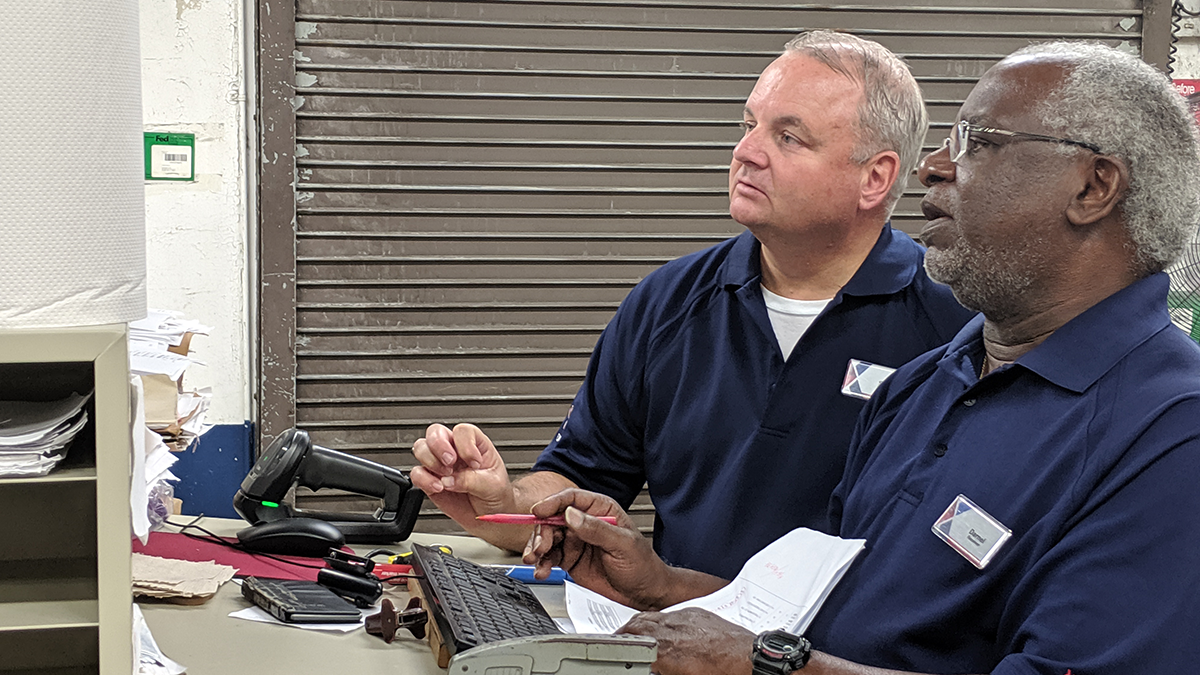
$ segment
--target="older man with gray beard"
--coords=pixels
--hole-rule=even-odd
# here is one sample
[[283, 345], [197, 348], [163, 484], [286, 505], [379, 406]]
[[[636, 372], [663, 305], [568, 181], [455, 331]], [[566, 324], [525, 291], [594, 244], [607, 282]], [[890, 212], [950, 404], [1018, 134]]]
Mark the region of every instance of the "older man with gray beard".
[[[1200, 158], [1193, 119], [1165, 77], [1135, 57], [1101, 45], [1056, 43], [1023, 48], [988, 71], [967, 99], [946, 144], [922, 161], [928, 273], [951, 286], [960, 303], [983, 312], [946, 345], [903, 367], [880, 388], [859, 421], [843, 481], [834, 492], [830, 510], [835, 532], [868, 541], [866, 549], [834, 590], [803, 637], [773, 632], [758, 637], [699, 610], [639, 614], [622, 629], [659, 638], [658, 672], [873, 674], [891, 672], [1103, 675], [1195, 672], [1200, 661], [1200, 548], [1192, 539], [1200, 527], [1200, 348], [1170, 323], [1166, 302], [1169, 280], [1163, 272], [1196, 232], [1200, 200]], [[566, 511], [568, 527], [536, 531], [525, 558], [543, 567], [560, 562], [579, 582], [644, 609], [657, 609], [713, 591], [724, 582], [660, 564], [625, 516], [613, 527], [590, 516], [620, 514], [611, 502], [591, 493], [563, 492], [533, 507], [538, 516]]]

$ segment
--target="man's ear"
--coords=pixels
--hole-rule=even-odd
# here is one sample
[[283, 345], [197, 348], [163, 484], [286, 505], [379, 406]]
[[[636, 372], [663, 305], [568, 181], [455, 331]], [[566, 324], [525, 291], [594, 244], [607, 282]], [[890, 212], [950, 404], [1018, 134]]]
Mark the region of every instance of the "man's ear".
[[1081, 165], [1083, 184], [1082, 188], [1071, 201], [1066, 211], [1067, 218], [1074, 226], [1088, 225], [1099, 221], [1109, 216], [1125, 195], [1129, 184], [1128, 169], [1123, 161], [1115, 157], [1097, 154], [1092, 157], [1090, 161]]
[[859, 207], [860, 211], [870, 211], [876, 209], [886, 202], [889, 193], [895, 181], [905, 179], [899, 175], [899, 158], [896, 152], [888, 150], [880, 152], [871, 158], [863, 165], [863, 169]]

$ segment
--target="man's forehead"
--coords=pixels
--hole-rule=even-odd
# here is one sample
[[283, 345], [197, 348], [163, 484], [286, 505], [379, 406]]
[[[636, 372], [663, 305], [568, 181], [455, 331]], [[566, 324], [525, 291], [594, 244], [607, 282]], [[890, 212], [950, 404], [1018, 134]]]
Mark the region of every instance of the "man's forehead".
[[[746, 111], [755, 113], [762, 102], [768, 100], [778, 103], [812, 104], [818, 101], [826, 105], [842, 104], [856, 107], [862, 95], [862, 84], [808, 54], [789, 51], [776, 58], [761, 74], [746, 102]], [[790, 107], [805, 108], [809, 106], [800, 105]]]
[[1069, 70], [1070, 64], [1060, 57], [1034, 54], [1006, 58], [986, 72], [965, 100], [960, 113], [960, 118], [975, 123], [1003, 125], [1013, 120], [1023, 120], [1058, 87]]

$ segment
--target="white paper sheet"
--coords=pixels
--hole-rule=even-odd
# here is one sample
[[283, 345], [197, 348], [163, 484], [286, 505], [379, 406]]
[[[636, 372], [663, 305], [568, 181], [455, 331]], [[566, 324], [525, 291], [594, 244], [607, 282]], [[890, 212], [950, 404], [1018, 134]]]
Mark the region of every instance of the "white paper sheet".
[[[689, 607], [704, 609], [756, 633], [774, 628], [802, 634], [830, 592], [865, 545], [865, 539], [846, 540], [804, 528], [798, 528], [772, 543], [747, 561], [734, 581], [710, 595], [675, 605], [663, 611], [673, 611]], [[576, 630], [582, 633], [612, 633], [632, 617], [636, 611], [569, 582], [566, 586], [566, 602], [568, 613]]]
[[138, 662], [135, 666], [137, 675], [181, 675], [186, 672], [186, 668], [165, 656], [156, 643], [145, 620], [139, 606], [135, 603], [133, 607], [133, 634]]
[[66, 455], [66, 450], [80, 431], [86, 426], [88, 419], [84, 406], [92, 394], [82, 395], [73, 392], [61, 400], [42, 402], [16, 401], [0, 401], [0, 477], [32, 477], [47, 475]]
[[130, 375], [130, 383], [134, 393], [134, 412], [131, 430], [132, 438], [132, 467], [130, 488], [131, 528], [133, 533], [143, 545], [147, 545], [150, 526], [148, 510], [146, 475], [146, 442], [148, 438], [145, 425], [145, 399], [142, 379], [136, 375]]

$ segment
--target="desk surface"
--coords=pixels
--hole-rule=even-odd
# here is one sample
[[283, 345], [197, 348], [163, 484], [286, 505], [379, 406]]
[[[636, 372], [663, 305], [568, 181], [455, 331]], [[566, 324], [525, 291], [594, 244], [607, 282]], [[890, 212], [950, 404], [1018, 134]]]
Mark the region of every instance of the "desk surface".
[[[189, 675], [220, 675], [290, 673], [300, 675], [370, 675], [391, 673], [440, 675], [446, 671], [437, 667], [427, 640], [417, 640], [407, 631], [401, 631], [390, 645], [360, 629], [347, 633], [306, 630], [286, 626], [258, 623], [231, 618], [227, 615], [251, 604], [242, 598], [238, 585], [231, 582], [223, 585], [212, 599], [202, 605], [188, 606], [151, 602], [139, 603], [154, 637], [164, 654], [187, 668]], [[386, 546], [392, 550], [406, 551], [410, 542], [426, 544], [444, 543], [452, 547], [456, 555], [482, 563], [520, 563], [517, 557], [474, 538], [439, 535], [414, 534], [409, 541]], [[561, 586], [534, 586], [535, 591], [552, 616], [565, 616]], [[200, 521], [201, 525], [218, 534], [229, 536], [246, 525], [243, 521], [210, 518]], [[407, 603], [408, 595], [403, 586], [387, 586], [384, 595], [400, 608]], [[359, 546], [361, 552], [374, 546]]]

